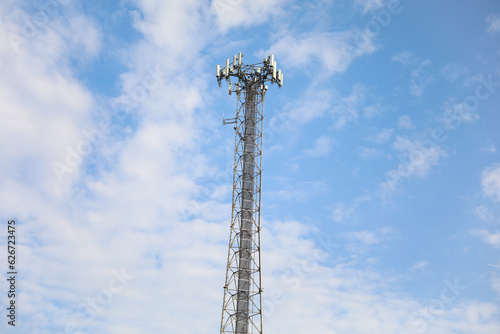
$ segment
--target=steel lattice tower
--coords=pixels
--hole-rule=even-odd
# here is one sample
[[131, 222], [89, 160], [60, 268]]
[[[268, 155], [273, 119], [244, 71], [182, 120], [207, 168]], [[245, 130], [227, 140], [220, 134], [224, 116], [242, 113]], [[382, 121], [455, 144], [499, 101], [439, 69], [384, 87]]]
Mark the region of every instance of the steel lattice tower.
[[[223, 79], [229, 83], [229, 94], [237, 93], [237, 104], [236, 117], [228, 120], [224, 119], [222, 124], [236, 124], [232, 206], [232, 210], [229, 245], [220, 334], [262, 334], [262, 298], [261, 275], [261, 240], [260, 236], [262, 155], [262, 141], [264, 110], [264, 100], [267, 89], [266, 82], [277, 83], [281, 89], [283, 82], [283, 73], [277, 69], [273, 54], [258, 64], [244, 65], [242, 61], [243, 56], [240, 52], [238, 56], [233, 56], [232, 65], [228, 58], [224, 68], [217, 64], [216, 76], [220, 87]], [[230, 78], [236, 79], [234, 86]]]

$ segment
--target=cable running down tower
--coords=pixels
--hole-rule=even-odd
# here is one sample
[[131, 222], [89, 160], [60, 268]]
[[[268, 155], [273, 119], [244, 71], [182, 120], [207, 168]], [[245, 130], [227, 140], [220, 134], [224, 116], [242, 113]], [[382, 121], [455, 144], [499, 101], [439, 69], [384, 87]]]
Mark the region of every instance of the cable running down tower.
[[[262, 334], [262, 298], [261, 275], [261, 240], [260, 235], [262, 155], [262, 141], [264, 101], [265, 95], [268, 88], [266, 82], [277, 83], [281, 89], [283, 82], [283, 73], [277, 67], [273, 54], [258, 64], [244, 65], [242, 61], [243, 55], [233, 56], [232, 64], [228, 58], [223, 69], [217, 64], [216, 75], [220, 88], [223, 78], [229, 83], [229, 95], [236, 92], [237, 98], [237, 105], [236, 116], [230, 119], [223, 119], [223, 124], [235, 124], [235, 148], [233, 178], [232, 210], [229, 245], [220, 334]], [[234, 85], [231, 79], [235, 80]]]

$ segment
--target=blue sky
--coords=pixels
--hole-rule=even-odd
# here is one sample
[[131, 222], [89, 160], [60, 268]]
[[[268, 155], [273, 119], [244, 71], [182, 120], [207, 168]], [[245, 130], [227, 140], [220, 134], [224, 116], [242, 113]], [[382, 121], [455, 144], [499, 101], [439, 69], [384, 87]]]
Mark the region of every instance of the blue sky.
[[[18, 316], [15, 330], [3, 319], [1, 333], [211, 333], [219, 331], [229, 231], [234, 133], [232, 126], [222, 126], [222, 118], [234, 115], [236, 100], [217, 85], [214, 67], [241, 51], [246, 63], [255, 63], [272, 53], [284, 73], [284, 88], [271, 86], [266, 96], [264, 141], [262, 210], [263, 240], [264, 331], [276, 333], [492, 334], [500, 332], [500, 132], [500, 5], [497, 1], [337, 0], [326, 1], [258, 0], [177, 1], [143, 0], [78, 2], [73, 0], [29, 1], [5, 0], [0, 6], [0, 95], [2, 119], [0, 126], [0, 218], [0, 245], [7, 246], [7, 220], [16, 218], [18, 243]], [[0, 285], [2, 310], [7, 307], [6, 281]]]

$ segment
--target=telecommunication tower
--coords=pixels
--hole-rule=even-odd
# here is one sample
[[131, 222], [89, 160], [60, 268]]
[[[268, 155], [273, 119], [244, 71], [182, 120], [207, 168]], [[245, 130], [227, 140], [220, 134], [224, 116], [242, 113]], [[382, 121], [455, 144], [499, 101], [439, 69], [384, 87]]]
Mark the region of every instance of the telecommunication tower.
[[[237, 98], [236, 117], [229, 119], [223, 119], [223, 124], [235, 124], [235, 152], [234, 159], [232, 209], [229, 244], [220, 334], [262, 334], [262, 298], [261, 275], [261, 239], [260, 235], [262, 156], [262, 141], [265, 94], [268, 88], [266, 82], [277, 83], [281, 89], [283, 82], [283, 73], [277, 67], [273, 54], [258, 64], [244, 65], [242, 61], [243, 55], [233, 56], [233, 62], [227, 59], [224, 68], [217, 64], [216, 75], [220, 88], [223, 78], [229, 83], [229, 95], [236, 92]], [[235, 83], [231, 82], [231, 78], [235, 79]]]

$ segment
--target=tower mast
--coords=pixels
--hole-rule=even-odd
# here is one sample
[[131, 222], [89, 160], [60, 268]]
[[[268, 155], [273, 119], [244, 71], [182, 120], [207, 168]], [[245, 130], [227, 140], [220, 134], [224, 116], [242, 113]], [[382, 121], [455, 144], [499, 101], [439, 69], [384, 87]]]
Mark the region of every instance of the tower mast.
[[[242, 61], [243, 55], [233, 56], [232, 64], [228, 58], [223, 69], [217, 64], [216, 75], [220, 88], [223, 78], [229, 83], [229, 94], [236, 93], [238, 102], [235, 118], [229, 119], [224, 119], [222, 124], [236, 124], [233, 181], [232, 211], [228, 255], [220, 334], [262, 334], [261, 244], [260, 234], [262, 155], [262, 141], [264, 100], [267, 89], [266, 82], [277, 83], [281, 89], [283, 82], [283, 73], [277, 69], [273, 54], [258, 64], [244, 65]], [[234, 86], [231, 78], [235, 79]]]

